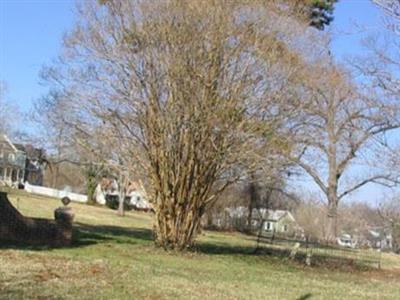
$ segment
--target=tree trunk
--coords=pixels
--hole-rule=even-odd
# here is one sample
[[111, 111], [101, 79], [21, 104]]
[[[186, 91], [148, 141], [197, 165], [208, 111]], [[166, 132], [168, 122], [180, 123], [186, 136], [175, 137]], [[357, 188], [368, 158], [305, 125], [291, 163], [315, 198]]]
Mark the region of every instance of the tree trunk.
[[400, 223], [396, 223], [392, 225], [392, 246], [393, 252], [400, 254]]
[[96, 203], [95, 198], [95, 193], [97, 185], [96, 178], [94, 177], [88, 176], [87, 181], [88, 179], [87, 186], [87, 203], [91, 205], [95, 204]]
[[257, 184], [256, 183], [256, 179], [254, 174], [251, 174], [250, 178], [251, 180], [249, 187], [249, 193], [250, 199], [248, 209], [247, 224], [250, 231], [254, 230], [253, 229], [252, 227], [253, 209], [256, 208], [257, 208], [258, 194], [257, 188], [258, 188]]
[[54, 169], [54, 171], [52, 183], [52, 188], [57, 189], [58, 183], [59, 169], [59, 165], [57, 164]]
[[[173, 210], [164, 208], [165, 212], [159, 209], [156, 212], [156, 224], [155, 228], [156, 238], [156, 244], [161, 247], [167, 250], [176, 250], [181, 251], [192, 247], [196, 236], [200, 229], [202, 213], [203, 210], [192, 206], [188, 207], [177, 207]], [[174, 203], [172, 200], [170, 203]]]
[[253, 214], [252, 216], [253, 210], [255, 207], [256, 209], [257, 195], [257, 188], [255, 183], [251, 181], [249, 189], [250, 199], [248, 208], [247, 225], [251, 232], [252, 228], [252, 222]]
[[125, 192], [123, 188], [122, 187], [119, 193], [119, 202], [118, 211], [118, 215], [122, 217], [124, 216], [124, 208], [125, 196]]
[[124, 172], [122, 172], [122, 173], [119, 177], [118, 187], [119, 191], [119, 198], [118, 215], [122, 217], [123, 217], [125, 212], [124, 209], [125, 199], [129, 184], [129, 179], [130, 177], [128, 173]]
[[329, 199], [327, 219], [327, 225], [326, 240], [330, 243], [335, 243], [337, 236], [337, 202], [333, 199]]

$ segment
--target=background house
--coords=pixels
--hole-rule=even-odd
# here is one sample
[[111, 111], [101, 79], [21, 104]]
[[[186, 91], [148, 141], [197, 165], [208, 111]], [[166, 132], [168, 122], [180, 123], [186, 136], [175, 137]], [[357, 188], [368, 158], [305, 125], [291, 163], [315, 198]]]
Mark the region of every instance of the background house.
[[43, 185], [43, 180], [44, 170], [47, 164], [47, 161], [43, 150], [36, 148], [31, 145], [14, 144], [6, 135], [0, 135], [0, 182], [7, 185], [16, 186], [25, 182], [35, 185]]
[[26, 156], [25, 152], [20, 150], [12, 143], [8, 137], [4, 135], [0, 135], [0, 183], [4, 185], [18, 185], [19, 183], [23, 183], [23, 181], [25, 174]]
[[251, 231], [257, 235], [261, 230], [263, 234], [278, 234], [284, 236], [301, 236], [303, 231], [296, 221], [292, 214], [286, 210], [274, 210], [262, 208], [260, 209], [253, 209], [249, 224], [249, 211], [247, 207], [241, 206], [236, 207], [231, 207], [227, 208], [222, 212], [217, 214], [213, 214], [209, 220], [204, 220], [203, 225], [204, 227], [225, 230]]
[[[97, 186], [95, 192], [95, 199], [97, 203], [102, 205], [106, 205], [111, 208], [117, 209], [119, 204], [119, 186], [116, 179], [109, 178], [103, 177], [100, 181]], [[142, 184], [138, 182], [131, 181], [127, 188], [126, 195], [125, 199], [126, 209], [131, 209], [149, 211], [153, 209], [152, 205], [147, 201], [145, 190]]]
[[43, 185], [44, 175], [45, 170], [48, 164], [46, 157], [45, 151], [42, 149], [36, 148], [30, 145], [15, 144], [15, 147], [22, 152], [24, 152], [26, 157], [24, 178], [24, 182], [28, 182], [33, 185], [41, 186]]
[[275, 234], [287, 236], [300, 236], [302, 232], [300, 227], [293, 216], [289, 211], [285, 210], [256, 209], [254, 209], [252, 213], [251, 226], [253, 231], [260, 231], [264, 234]]
[[393, 245], [393, 241], [392, 234], [391, 230], [388, 228], [382, 227], [380, 227], [369, 229], [366, 236], [368, 243], [369, 246], [376, 249], [388, 250], [392, 249]]

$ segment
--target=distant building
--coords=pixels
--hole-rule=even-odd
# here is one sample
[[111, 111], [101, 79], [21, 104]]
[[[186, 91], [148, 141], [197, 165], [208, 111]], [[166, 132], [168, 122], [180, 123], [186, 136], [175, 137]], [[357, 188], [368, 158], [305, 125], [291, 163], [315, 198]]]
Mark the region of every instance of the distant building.
[[263, 208], [259, 209], [253, 209], [250, 222], [250, 225], [248, 221], [249, 211], [247, 207], [239, 206], [240, 207], [226, 208], [223, 213], [215, 214], [213, 215], [211, 220], [207, 220], [206, 226], [212, 228], [228, 230], [251, 231], [258, 234], [260, 231], [264, 234], [278, 234], [288, 236], [301, 236], [303, 231], [296, 221], [292, 214], [286, 210], [272, 210]]
[[297, 223], [293, 215], [289, 211], [285, 210], [275, 210], [265, 209], [253, 209], [252, 215], [251, 226], [253, 230], [260, 230], [264, 233], [269, 234], [276, 234], [288, 236], [294, 236], [301, 235], [302, 231], [300, 226]]
[[[106, 205], [112, 208], [117, 208], [119, 201], [119, 187], [117, 182], [115, 179], [107, 178], [103, 178], [98, 184], [95, 191], [95, 199], [97, 203], [102, 205]], [[137, 210], [141, 210], [148, 211], [153, 209], [152, 205], [147, 201], [145, 191], [143, 185], [137, 182], [131, 181], [128, 186], [126, 193], [125, 202], [128, 208]]]
[[390, 229], [382, 227], [378, 228], [375, 228], [368, 230], [367, 237], [368, 243], [370, 247], [377, 249], [387, 250], [391, 250], [393, 247], [393, 242], [392, 233]]
[[356, 248], [358, 243], [356, 238], [351, 235], [347, 233], [343, 233], [341, 236], [337, 237], [337, 244], [340, 246], [348, 248]]
[[337, 239], [337, 243], [341, 246], [352, 248], [368, 248], [385, 250], [389, 251], [393, 249], [393, 240], [391, 228], [381, 227], [371, 227], [368, 229], [361, 230], [354, 234], [351, 234], [347, 232], [343, 232]]
[[26, 182], [35, 185], [43, 185], [44, 170], [47, 165], [47, 161], [45, 158], [44, 150], [36, 148], [30, 145], [15, 144], [5, 135], [0, 135], [0, 183], [12, 186], [17, 186]]
[[23, 183], [25, 175], [26, 157], [26, 153], [20, 150], [12, 143], [8, 137], [4, 135], [0, 135], [0, 183], [7, 185], [18, 185], [19, 183]]

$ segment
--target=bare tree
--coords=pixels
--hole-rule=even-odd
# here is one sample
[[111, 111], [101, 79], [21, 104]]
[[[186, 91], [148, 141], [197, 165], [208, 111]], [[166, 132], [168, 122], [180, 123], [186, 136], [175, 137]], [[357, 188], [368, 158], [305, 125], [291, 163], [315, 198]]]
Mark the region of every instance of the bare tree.
[[394, 197], [387, 200], [380, 204], [379, 213], [383, 220], [386, 226], [390, 228], [392, 237], [392, 243], [393, 251], [400, 254], [400, 201], [398, 197]]
[[379, 6], [381, 8], [382, 8], [385, 13], [391, 17], [395, 18], [400, 19], [400, 1], [398, 0], [372, 0], [372, 2]]
[[2, 81], [0, 81], [0, 134], [11, 134], [15, 128], [19, 118], [18, 113], [18, 108], [9, 101], [6, 99], [7, 89], [6, 83]]
[[373, 0], [381, 8], [385, 16], [382, 21], [382, 30], [380, 30], [379, 35], [371, 36], [363, 40], [364, 49], [366, 50], [364, 55], [352, 63], [370, 82], [383, 96], [391, 98], [398, 101], [400, 98], [400, 15], [400, 2], [397, 0]]
[[[337, 211], [340, 200], [369, 183], [377, 183], [390, 185], [398, 179], [391, 173], [380, 169], [372, 158], [377, 149], [381, 137], [388, 131], [399, 127], [397, 103], [391, 102], [385, 97], [380, 97], [369, 88], [367, 93], [362, 93], [360, 89], [351, 79], [351, 74], [339, 66], [336, 66], [329, 62], [321, 62], [319, 67], [313, 67], [308, 82], [305, 86], [304, 93], [309, 101], [300, 118], [292, 122], [298, 122], [293, 128], [295, 133], [294, 138], [298, 144], [298, 150], [297, 155], [291, 158], [317, 185], [325, 196], [328, 204], [328, 218], [327, 239], [333, 241], [337, 234]], [[361, 166], [367, 166], [368, 170], [362, 168], [358, 175], [345, 176]]]
[[318, 195], [311, 195], [305, 196], [303, 191], [301, 201], [298, 205], [294, 213], [296, 221], [300, 226], [307, 241], [318, 242], [324, 241], [326, 236], [327, 220], [327, 209], [323, 202], [319, 200]]
[[246, 201], [248, 208], [247, 224], [251, 224], [251, 220], [258, 216], [253, 216], [253, 211], [254, 209], [258, 210], [262, 208], [275, 210], [276, 209], [283, 209], [287, 210], [294, 207], [298, 201], [297, 197], [292, 193], [287, 190], [287, 177], [288, 171], [282, 159], [282, 164], [278, 170], [269, 170], [269, 174], [265, 174], [265, 172], [251, 173], [245, 182], [246, 184], [243, 195], [242, 196]]
[[65, 40], [64, 53], [58, 65], [45, 71], [46, 78], [56, 84], [63, 95], [62, 105], [67, 106], [68, 114], [63, 116], [63, 120], [69, 127], [76, 142], [95, 153], [104, 162], [119, 162], [114, 165], [125, 174], [143, 171], [148, 177], [148, 191], [156, 211], [156, 243], [163, 247], [181, 250], [192, 245], [199, 228], [201, 217], [223, 191], [242, 176], [245, 171], [273, 164], [276, 157], [291, 149], [283, 132], [287, 129], [285, 123], [289, 114], [297, 112], [296, 88], [300, 89], [305, 61], [297, 52], [306, 39], [306, 24], [285, 15], [285, 6], [263, 1], [103, 1], [101, 5], [93, 1], [84, 2], [78, 9], [79, 22]]

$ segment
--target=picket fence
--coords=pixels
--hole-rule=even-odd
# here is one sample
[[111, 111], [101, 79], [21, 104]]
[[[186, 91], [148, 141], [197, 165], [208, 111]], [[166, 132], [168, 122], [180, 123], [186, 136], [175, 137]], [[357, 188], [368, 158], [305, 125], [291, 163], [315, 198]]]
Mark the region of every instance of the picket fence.
[[59, 190], [46, 187], [32, 185], [28, 183], [25, 183], [25, 191], [36, 194], [48, 196], [58, 198], [68, 197], [71, 201], [82, 203], [86, 203], [87, 201], [87, 195], [80, 194], [67, 191], [63, 190]]

